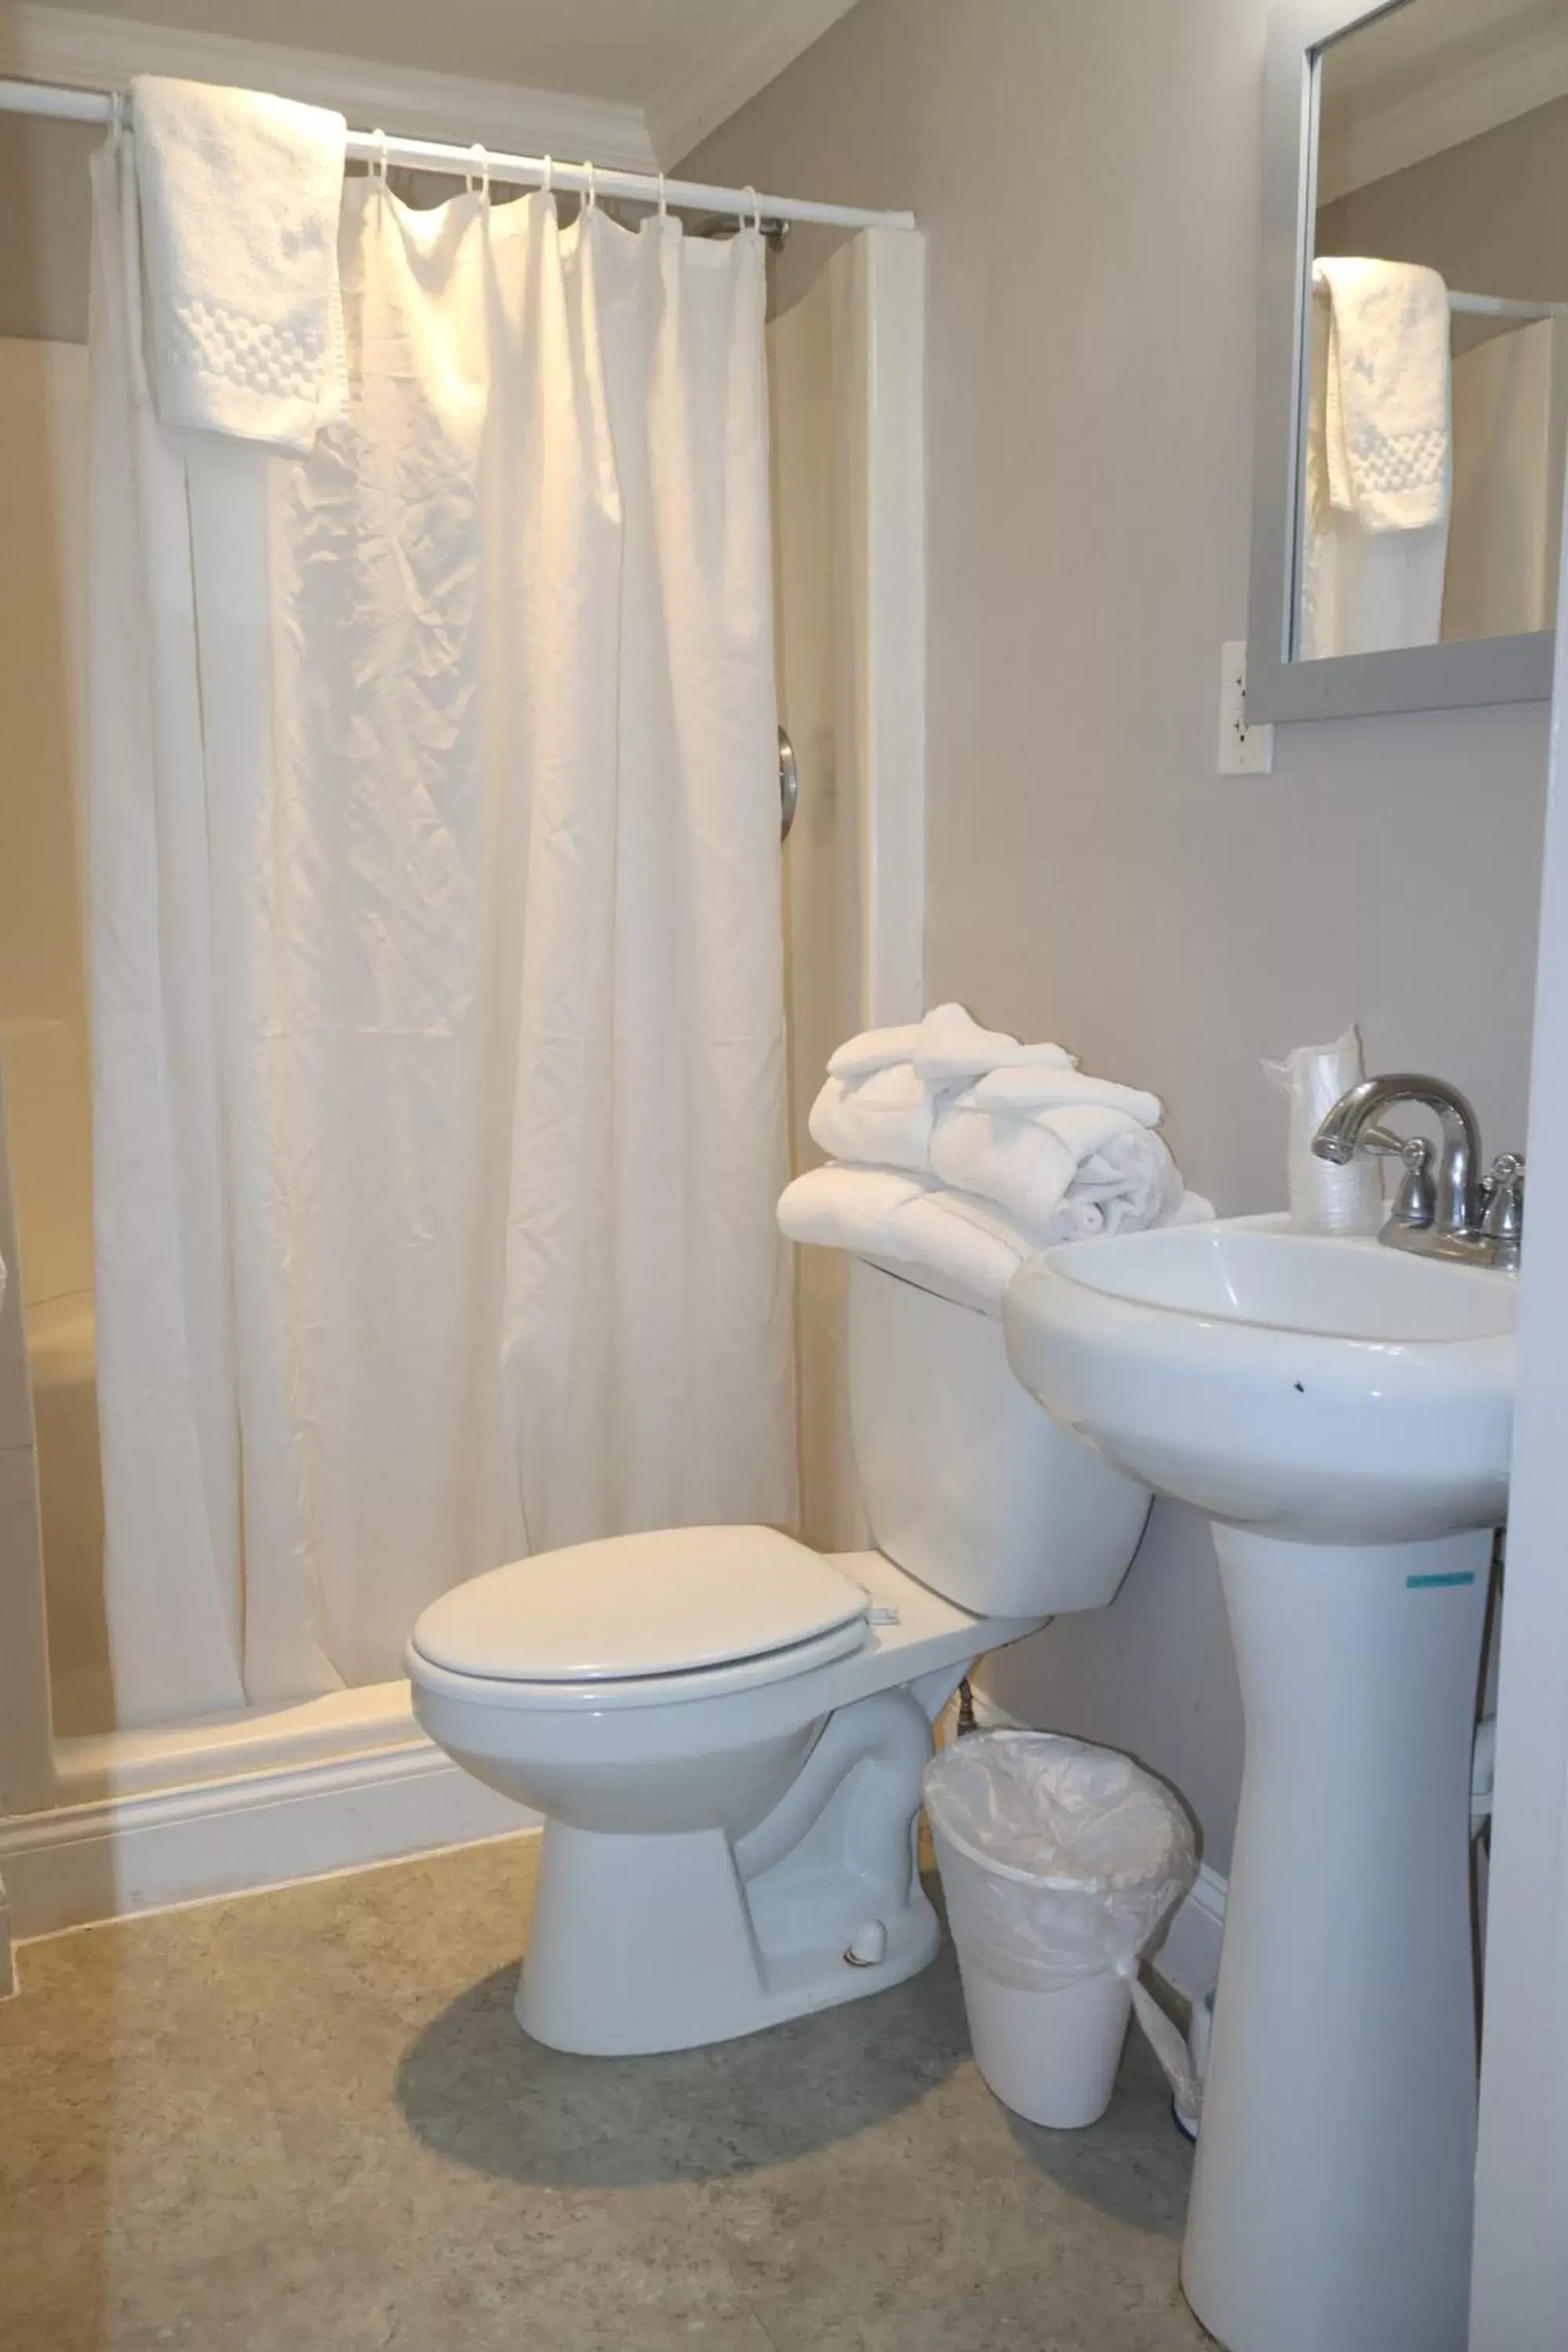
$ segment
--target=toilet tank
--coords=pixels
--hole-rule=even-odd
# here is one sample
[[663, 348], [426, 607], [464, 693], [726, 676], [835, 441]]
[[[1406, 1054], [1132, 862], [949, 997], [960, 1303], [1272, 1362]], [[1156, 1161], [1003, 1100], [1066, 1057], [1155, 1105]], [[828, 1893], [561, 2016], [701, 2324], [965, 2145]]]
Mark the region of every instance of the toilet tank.
[[850, 1267], [848, 1314], [850, 1412], [858, 1479], [875, 1547], [921, 1582], [979, 1616], [1048, 1615], [1104, 1605], [1115, 1595], [1138, 1543], [1150, 1507], [1151, 1493], [1058, 1428], [1017, 1381], [1007, 1363], [1001, 1319], [938, 1295], [906, 1277], [858, 1260]]

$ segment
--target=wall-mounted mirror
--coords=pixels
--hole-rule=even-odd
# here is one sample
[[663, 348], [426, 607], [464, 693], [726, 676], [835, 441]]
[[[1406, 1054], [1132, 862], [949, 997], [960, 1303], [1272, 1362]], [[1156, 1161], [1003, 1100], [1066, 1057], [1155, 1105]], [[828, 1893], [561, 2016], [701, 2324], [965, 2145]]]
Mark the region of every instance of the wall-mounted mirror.
[[1275, 0], [1268, 68], [1248, 705], [1258, 719], [1324, 718], [1549, 696], [1568, 430], [1568, 0], [1403, 0], [1373, 10], [1354, 0]]

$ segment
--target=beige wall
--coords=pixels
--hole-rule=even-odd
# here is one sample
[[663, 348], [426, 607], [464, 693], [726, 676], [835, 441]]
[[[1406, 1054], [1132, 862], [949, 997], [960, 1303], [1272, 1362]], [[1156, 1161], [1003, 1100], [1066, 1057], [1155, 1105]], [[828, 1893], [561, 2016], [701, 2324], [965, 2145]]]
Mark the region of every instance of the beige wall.
[[90, 220], [89, 159], [104, 136], [96, 127], [0, 115], [0, 336], [82, 343], [87, 340]]
[[1561, 99], [1346, 194], [1319, 209], [1314, 250], [1324, 255], [1375, 254], [1436, 268], [1452, 287], [1524, 300], [1568, 300], [1568, 99]]
[[[1222, 780], [1215, 773], [1220, 644], [1246, 629], [1258, 105], [1264, 0], [865, 0], [689, 161], [700, 177], [919, 212], [929, 243], [930, 607], [928, 996], [964, 998], [989, 1023], [1066, 1039], [1096, 1068], [1159, 1089], [1187, 1177], [1233, 1213], [1281, 1201], [1282, 1108], [1258, 1061], [1361, 1019], [1373, 1066], [1431, 1066], [1472, 1091], [1492, 1149], [1522, 1138], [1547, 712], [1527, 707], [1282, 729], [1273, 777]], [[1124, 1744], [1172, 1776], [1201, 1814], [1214, 1865], [1228, 1865], [1242, 1727], [1207, 1531], [1184, 1513], [1162, 1507], [1121, 1598], [1105, 1615], [1058, 1625], [991, 1667], [992, 1688], [1020, 1714]], [[781, 265], [783, 299], [810, 279], [826, 241], [797, 235]]]

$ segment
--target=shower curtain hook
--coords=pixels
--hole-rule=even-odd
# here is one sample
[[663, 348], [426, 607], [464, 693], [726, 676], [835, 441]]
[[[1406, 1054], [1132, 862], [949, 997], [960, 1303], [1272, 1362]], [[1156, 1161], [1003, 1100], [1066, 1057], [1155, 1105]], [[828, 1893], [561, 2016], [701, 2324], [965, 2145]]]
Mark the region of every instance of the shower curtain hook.
[[755, 187], [747, 183], [742, 192], [752, 198], [752, 213], [750, 226], [756, 234], [761, 235], [763, 225], [760, 200]]
[[592, 161], [587, 161], [584, 167], [586, 173], [587, 184], [585, 201], [585, 209], [591, 213], [597, 209], [597, 196], [595, 166]]
[[371, 133], [373, 152], [368, 163], [369, 176], [384, 186], [387, 183], [388, 163], [388, 143], [386, 134], [380, 127], [375, 127]]
[[110, 133], [112, 141], [117, 142], [123, 137], [128, 127], [128, 109], [126, 93], [118, 88], [110, 92]]
[[553, 196], [553, 158], [547, 152], [543, 158], [543, 173], [541, 187], [542, 193], [548, 196]]
[[490, 196], [490, 188], [488, 153], [482, 143], [475, 142], [469, 152], [475, 164], [466, 173], [466, 191], [471, 194], [478, 192], [488, 204]]
[[662, 220], [668, 216], [667, 179], [665, 174], [661, 170], [658, 179], [658, 217]]

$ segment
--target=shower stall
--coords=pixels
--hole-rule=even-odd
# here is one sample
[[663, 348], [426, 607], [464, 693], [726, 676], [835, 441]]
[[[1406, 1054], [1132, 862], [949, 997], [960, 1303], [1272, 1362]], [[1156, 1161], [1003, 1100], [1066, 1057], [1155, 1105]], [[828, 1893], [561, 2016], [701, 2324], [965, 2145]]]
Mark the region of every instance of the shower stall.
[[[292, 1701], [125, 1724], [105, 1611], [95, 1339], [91, 1091], [81, 819], [88, 355], [78, 343], [0, 338], [0, 467], [8, 529], [0, 543], [0, 696], [11, 738], [0, 782], [0, 1249], [10, 1276], [0, 1316], [0, 1863], [17, 1933], [32, 1934], [86, 1919], [383, 1858], [519, 1826], [518, 1811], [446, 1762], [415, 1727], [402, 1680], [366, 1682]], [[920, 1011], [923, 800], [922, 256], [918, 233], [870, 227], [839, 244], [804, 295], [767, 327], [773, 510], [773, 626], [779, 711], [798, 762], [799, 806], [784, 859], [786, 1028], [792, 1152], [806, 1151], [805, 1115], [831, 1045], [863, 1022], [905, 1019]], [[844, 1421], [843, 1297], [834, 1275], [806, 1265], [797, 1271], [795, 1318], [803, 1536], [830, 1549], [855, 1543], [858, 1521]]]

